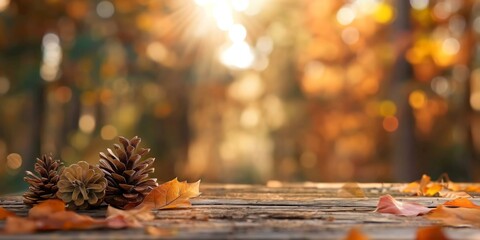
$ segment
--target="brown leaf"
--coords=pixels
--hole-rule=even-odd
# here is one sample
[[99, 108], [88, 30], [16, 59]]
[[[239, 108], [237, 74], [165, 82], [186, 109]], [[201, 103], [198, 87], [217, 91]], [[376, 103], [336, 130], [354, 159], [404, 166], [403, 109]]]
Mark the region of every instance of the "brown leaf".
[[75, 230], [85, 229], [89, 229], [98, 228], [97, 224], [97, 220], [96, 220], [89, 216], [83, 215], [78, 214], [72, 211], [65, 211], [53, 213], [49, 216], [45, 218], [37, 219], [37, 230], [43, 231], [58, 230], [70, 230], [77, 229]]
[[178, 231], [175, 229], [170, 229], [162, 228], [151, 226], [147, 226], [145, 229], [145, 231], [148, 235], [160, 237], [172, 237], [176, 235], [177, 235]]
[[64, 212], [65, 210], [65, 203], [62, 201], [58, 199], [49, 199], [45, 201], [44, 201], [30, 209], [28, 214], [29, 218], [41, 218], [48, 217], [52, 214], [58, 212]]
[[366, 197], [364, 191], [359, 187], [358, 183], [357, 183], [351, 182], [353, 183], [346, 183], [338, 190], [337, 194], [339, 197], [346, 198], [364, 198]]
[[426, 192], [428, 189], [428, 184], [430, 184], [431, 180], [431, 179], [428, 175], [424, 174], [423, 174], [420, 180], [419, 187], [419, 195], [424, 196]]
[[388, 213], [396, 215], [405, 216], [415, 216], [427, 213], [432, 210], [422, 205], [416, 203], [402, 202], [396, 200], [390, 195], [385, 195], [380, 197], [375, 212], [382, 213]]
[[351, 228], [347, 234], [345, 240], [368, 240], [369, 238], [362, 232], [357, 228], [355, 227], [353, 228]]
[[142, 203], [135, 208], [140, 209], [144, 207], [150, 209], [162, 209], [183, 208], [187, 208], [191, 206], [190, 199], [196, 197], [200, 195], [199, 188], [200, 180], [194, 183], [180, 182], [176, 178], [159, 186], [155, 188], [147, 195]]
[[5, 209], [6, 208], [0, 207], [0, 220], [4, 220], [8, 217], [16, 216], [16, 214], [10, 211]]
[[443, 205], [449, 207], [456, 207], [473, 208], [480, 209], [480, 206], [477, 205], [473, 203], [473, 202], [466, 198], [458, 198], [453, 200], [445, 202]]
[[28, 218], [17, 217], [13, 216], [15, 217], [7, 217], [4, 229], [5, 233], [10, 234], [23, 234], [32, 233], [36, 231], [36, 224], [34, 220], [26, 219]]
[[433, 220], [440, 220], [444, 224], [450, 226], [458, 226], [456, 227], [465, 226], [473, 226], [480, 227], [480, 209], [474, 208], [468, 208], [462, 207], [452, 208], [446, 207], [440, 204], [436, 209], [432, 210], [429, 214], [426, 215], [427, 218]]
[[108, 206], [106, 215], [108, 219], [116, 217], [121, 216], [124, 218], [127, 223], [129, 227], [141, 227], [143, 226], [142, 222], [147, 221], [153, 220], [154, 216], [149, 208], [145, 207], [143, 207], [139, 209], [123, 210], [117, 209], [111, 206]]
[[444, 234], [441, 227], [439, 226], [429, 226], [427, 227], [422, 227], [417, 230], [416, 239], [417, 240], [433, 240], [431, 239], [440, 240], [448, 240], [448, 239]]

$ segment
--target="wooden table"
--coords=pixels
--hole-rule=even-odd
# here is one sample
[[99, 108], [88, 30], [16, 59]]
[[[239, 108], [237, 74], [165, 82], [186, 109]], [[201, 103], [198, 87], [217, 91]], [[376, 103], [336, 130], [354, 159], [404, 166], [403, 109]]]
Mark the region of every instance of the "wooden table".
[[[443, 203], [447, 199], [431, 197], [410, 197], [399, 192], [399, 184], [360, 184], [367, 196], [366, 198], [339, 198], [337, 193], [342, 184], [304, 183], [300, 184], [277, 184], [273, 187], [258, 185], [235, 185], [201, 184], [202, 195], [192, 201], [194, 206], [190, 209], [174, 210], [164, 210], [156, 212], [156, 219], [146, 224], [159, 227], [169, 233], [161, 237], [167, 239], [344, 239], [348, 231], [353, 227], [357, 227], [372, 239], [414, 239], [418, 227], [436, 224], [422, 217], [402, 217], [371, 212], [376, 208], [379, 196], [388, 193], [400, 200], [414, 201], [430, 207]], [[33, 235], [0, 235], [0, 239], [154, 239], [159, 237], [148, 235], [144, 229], [126, 229], [122, 230], [100, 230], [38, 233]], [[480, 228], [444, 228], [445, 233], [452, 239], [480, 239]], [[0, 198], [0, 205], [22, 216], [26, 216], [28, 209], [21, 202], [21, 196], [5, 196]], [[94, 217], [104, 217], [105, 209], [81, 211]], [[475, 203], [480, 204], [480, 199], [473, 198]]]

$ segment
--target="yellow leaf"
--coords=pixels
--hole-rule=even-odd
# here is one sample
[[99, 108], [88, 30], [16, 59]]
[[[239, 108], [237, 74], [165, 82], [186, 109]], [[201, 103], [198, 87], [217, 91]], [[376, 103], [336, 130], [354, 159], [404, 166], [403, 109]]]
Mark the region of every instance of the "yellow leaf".
[[199, 196], [200, 194], [199, 190], [200, 180], [194, 183], [180, 182], [176, 178], [159, 186], [153, 189], [145, 198], [141, 204], [136, 207], [137, 209], [145, 207], [148, 209], [162, 209], [183, 208], [187, 208], [191, 206], [190, 199]]
[[433, 196], [437, 194], [438, 193], [443, 190], [443, 185], [438, 183], [431, 183], [433, 184], [429, 184], [429, 186], [425, 188], [423, 192], [423, 196]]
[[428, 189], [428, 185], [431, 181], [431, 179], [428, 175], [424, 174], [423, 174], [419, 185], [420, 195], [424, 196]]
[[403, 188], [401, 191], [401, 192], [417, 194], [419, 193], [420, 185], [417, 181], [413, 181], [415, 182], [412, 182], [408, 184], [404, 187]]
[[346, 198], [364, 198], [366, 197], [364, 192], [359, 186], [357, 183], [345, 183], [338, 191], [337, 193], [339, 197]]

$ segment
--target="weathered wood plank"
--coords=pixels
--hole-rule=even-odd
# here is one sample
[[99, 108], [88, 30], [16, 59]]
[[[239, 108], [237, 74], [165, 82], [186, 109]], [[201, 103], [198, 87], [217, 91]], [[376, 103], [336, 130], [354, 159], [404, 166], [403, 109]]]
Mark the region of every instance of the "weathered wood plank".
[[[338, 198], [337, 190], [342, 184], [325, 184], [307, 183], [305, 184], [284, 184], [271, 187], [256, 185], [223, 185], [217, 184], [205, 185], [201, 186], [202, 196], [193, 200], [193, 208], [189, 209], [166, 210], [155, 212], [156, 219], [146, 225], [167, 229], [176, 233], [162, 238], [168, 239], [289, 239], [293, 238], [318, 239], [342, 239], [350, 228], [358, 227], [373, 239], [414, 239], [417, 227], [431, 225], [436, 223], [421, 217], [400, 217], [387, 214], [373, 213], [378, 201], [378, 196], [388, 193], [394, 195], [398, 200], [417, 202], [433, 208], [449, 199], [442, 198], [414, 197], [398, 192], [399, 184], [360, 184], [367, 194], [367, 198]], [[156, 239], [158, 236], [150, 236], [142, 229], [127, 229], [123, 230], [103, 230], [68, 232], [50, 232], [31, 235], [0, 235], [0, 239], [141, 239]], [[0, 205], [22, 216], [27, 214], [28, 208], [21, 203], [21, 196], [2, 196], [0, 200]], [[480, 239], [480, 229], [474, 228], [446, 228], [447, 235], [453, 239]], [[94, 217], [104, 217], [106, 208], [95, 210], [80, 211]], [[472, 200], [480, 205], [480, 198]], [[5, 224], [0, 221], [0, 228]]]

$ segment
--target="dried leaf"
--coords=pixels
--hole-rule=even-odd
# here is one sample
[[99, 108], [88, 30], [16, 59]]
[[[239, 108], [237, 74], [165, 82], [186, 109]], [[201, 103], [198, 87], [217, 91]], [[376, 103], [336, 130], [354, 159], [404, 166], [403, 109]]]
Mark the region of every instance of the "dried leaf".
[[362, 232], [357, 228], [355, 227], [350, 229], [345, 239], [346, 240], [368, 240], [369, 238]]
[[45, 201], [44, 201], [30, 209], [28, 214], [29, 218], [43, 218], [48, 217], [52, 214], [58, 212], [64, 212], [65, 210], [65, 203], [62, 201], [58, 199], [49, 199]]
[[424, 196], [426, 191], [428, 190], [428, 185], [431, 181], [431, 179], [428, 175], [424, 174], [423, 174], [420, 180], [419, 189], [420, 190], [419, 195]]
[[441, 227], [439, 226], [430, 226], [426, 227], [422, 227], [417, 230], [416, 240], [433, 240], [431, 239], [440, 240], [448, 240], [448, 239], [444, 234]]
[[458, 198], [453, 200], [445, 202], [443, 205], [447, 207], [456, 207], [473, 208], [480, 209], [480, 206], [477, 205], [473, 203], [473, 202], [466, 198]]
[[385, 195], [380, 197], [375, 212], [384, 213], [388, 213], [396, 215], [405, 216], [415, 216], [427, 213], [432, 210], [422, 205], [416, 203], [402, 202], [396, 200], [390, 195]]
[[359, 187], [358, 183], [346, 183], [338, 190], [337, 194], [339, 197], [346, 198], [364, 198], [366, 197], [364, 191]]
[[162, 209], [183, 208], [187, 208], [191, 206], [190, 199], [196, 197], [200, 195], [199, 188], [200, 180], [194, 183], [180, 182], [176, 178], [159, 186], [155, 188], [147, 195], [142, 203], [135, 208], [139, 209], [145, 207], [149, 209]]
[[26, 219], [28, 218], [16, 217], [7, 217], [4, 229], [5, 233], [10, 234], [23, 234], [32, 233], [36, 231], [36, 224], [34, 220]]
[[438, 193], [440, 197], [449, 198], [471, 198], [471, 195], [467, 194], [469, 193], [458, 191], [453, 191], [444, 189], [444, 190], [439, 191]]
[[4, 220], [8, 217], [12, 217], [17, 215], [16, 214], [10, 211], [5, 209], [6, 208], [0, 207], [0, 220]]
[[418, 194], [420, 191], [420, 184], [416, 181], [415, 181], [408, 184], [400, 190], [402, 191], [400, 192], [409, 193]]
[[422, 192], [422, 196], [434, 196], [445, 188], [444, 187], [442, 184], [436, 183], [430, 183]]
[[463, 226], [473, 226], [480, 227], [480, 209], [474, 208], [468, 208], [462, 207], [452, 208], [446, 207], [440, 204], [436, 209], [432, 210], [429, 214], [426, 215], [427, 218], [433, 220], [440, 220], [444, 224], [450, 226], [454, 226], [458, 227]]
[[147, 226], [145, 229], [145, 231], [148, 235], [160, 237], [173, 237], [173, 236], [177, 235], [178, 231], [175, 229], [168, 229], [151, 226]]
[[123, 210], [117, 209], [111, 206], [108, 206], [106, 215], [108, 219], [113, 218], [118, 216], [122, 216], [125, 220], [127, 223], [129, 227], [141, 227], [143, 226], [142, 222], [147, 221], [153, 220], [154, 216], [149, 208], [145, 207], [143, 207], [139, 209]]
[[480, 193], [480, 186], [476, 185], [472, 185], [465, 187], [463, 190], [467, 192], [471, 192]]

